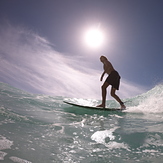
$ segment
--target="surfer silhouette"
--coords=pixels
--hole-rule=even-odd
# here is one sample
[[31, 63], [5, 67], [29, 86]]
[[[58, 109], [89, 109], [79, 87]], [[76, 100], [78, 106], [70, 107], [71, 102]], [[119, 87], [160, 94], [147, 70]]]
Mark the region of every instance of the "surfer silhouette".
[[101, 87], [102, 91], [102, 104], [101, 104], [96, 107], [101, 107], [105, 108], [106, 98], [107, 90], [107, 88], [110, 84], [112, 87], [111, 86], [111, 91], [110, 93], [113, 98], [117, 101], [118, 101], [121, 106], [121, 109], [125, 109], [126, 107], [119, 97], [115, 94], [116, 90], [119, 90], [120, 80], [121, 77], [120, 77], [119, 73], [115, 70], [113, 66], [108, 60], [105, 56], [101, 56], [100, 59], [100, 60], [103, 64], [103, 67], [104, 71], [101, 76], [100, 80], [102, 81], [105, 74], [105, 73], [109, 75], [108, 76], [105, 81]]

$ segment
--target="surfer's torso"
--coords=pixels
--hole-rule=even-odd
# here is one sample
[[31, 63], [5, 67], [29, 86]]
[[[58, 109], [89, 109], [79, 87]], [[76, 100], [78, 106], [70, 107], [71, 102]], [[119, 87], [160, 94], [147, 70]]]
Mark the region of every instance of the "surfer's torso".
[[106, 74], [107, 72], [108, 76], [112, 71], [116, 71], [115, 70], [112, 65], [108, 60], [106, 60], [102, 63], [104, 64], [103, 68]]

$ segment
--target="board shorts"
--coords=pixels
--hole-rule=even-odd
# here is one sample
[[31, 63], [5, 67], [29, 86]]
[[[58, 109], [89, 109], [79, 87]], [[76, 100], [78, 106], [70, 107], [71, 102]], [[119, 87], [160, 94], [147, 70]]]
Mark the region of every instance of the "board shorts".
[[117, 90], [119, 90], [120, 80], [121, 77], [120, 76], [118, 72], [116, 71], [112, 71], [106, 79], [105, 82], [106, 82], [110, 85], [113, 85], [111, 86]]

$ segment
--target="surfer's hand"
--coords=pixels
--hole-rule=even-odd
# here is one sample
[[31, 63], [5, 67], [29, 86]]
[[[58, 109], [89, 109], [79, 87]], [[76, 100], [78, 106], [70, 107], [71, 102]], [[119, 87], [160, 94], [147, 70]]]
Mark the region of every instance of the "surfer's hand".
[[100, 80], [101, 82], [103, 80], [104, 74], [102, 74]]

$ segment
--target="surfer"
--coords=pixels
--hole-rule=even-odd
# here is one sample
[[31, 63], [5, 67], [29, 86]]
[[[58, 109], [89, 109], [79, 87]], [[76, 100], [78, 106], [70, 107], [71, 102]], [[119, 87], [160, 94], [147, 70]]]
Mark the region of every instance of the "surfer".
[[103, 64], [103, 67], [104, 71], [101, 76], [100, 80], [102, 81], [105, 74], [106, 72], [108, 75], [108, 76], [105, 81], [101, 87], [102, 91], [102, 104], [101, 104], [96, 107], [101, 107], [105, 108], [106, 98], [107, 90], [107, 88], [110, 84], [112, 87], [111, 86], [111, 91], [110, 93], [112, 97], [116, 99], [116, 101], [118, 101], [121, 106], [121, 109], [125, 109], [126, 107], [119, 97], [115, 94], [116, 90], [119, 90], [120, 78], [121, 78], [119, 74], [113, 67], [113, 66], [108, 60], [105, 56], [101, 56], [100, 59], [100, 60]]

